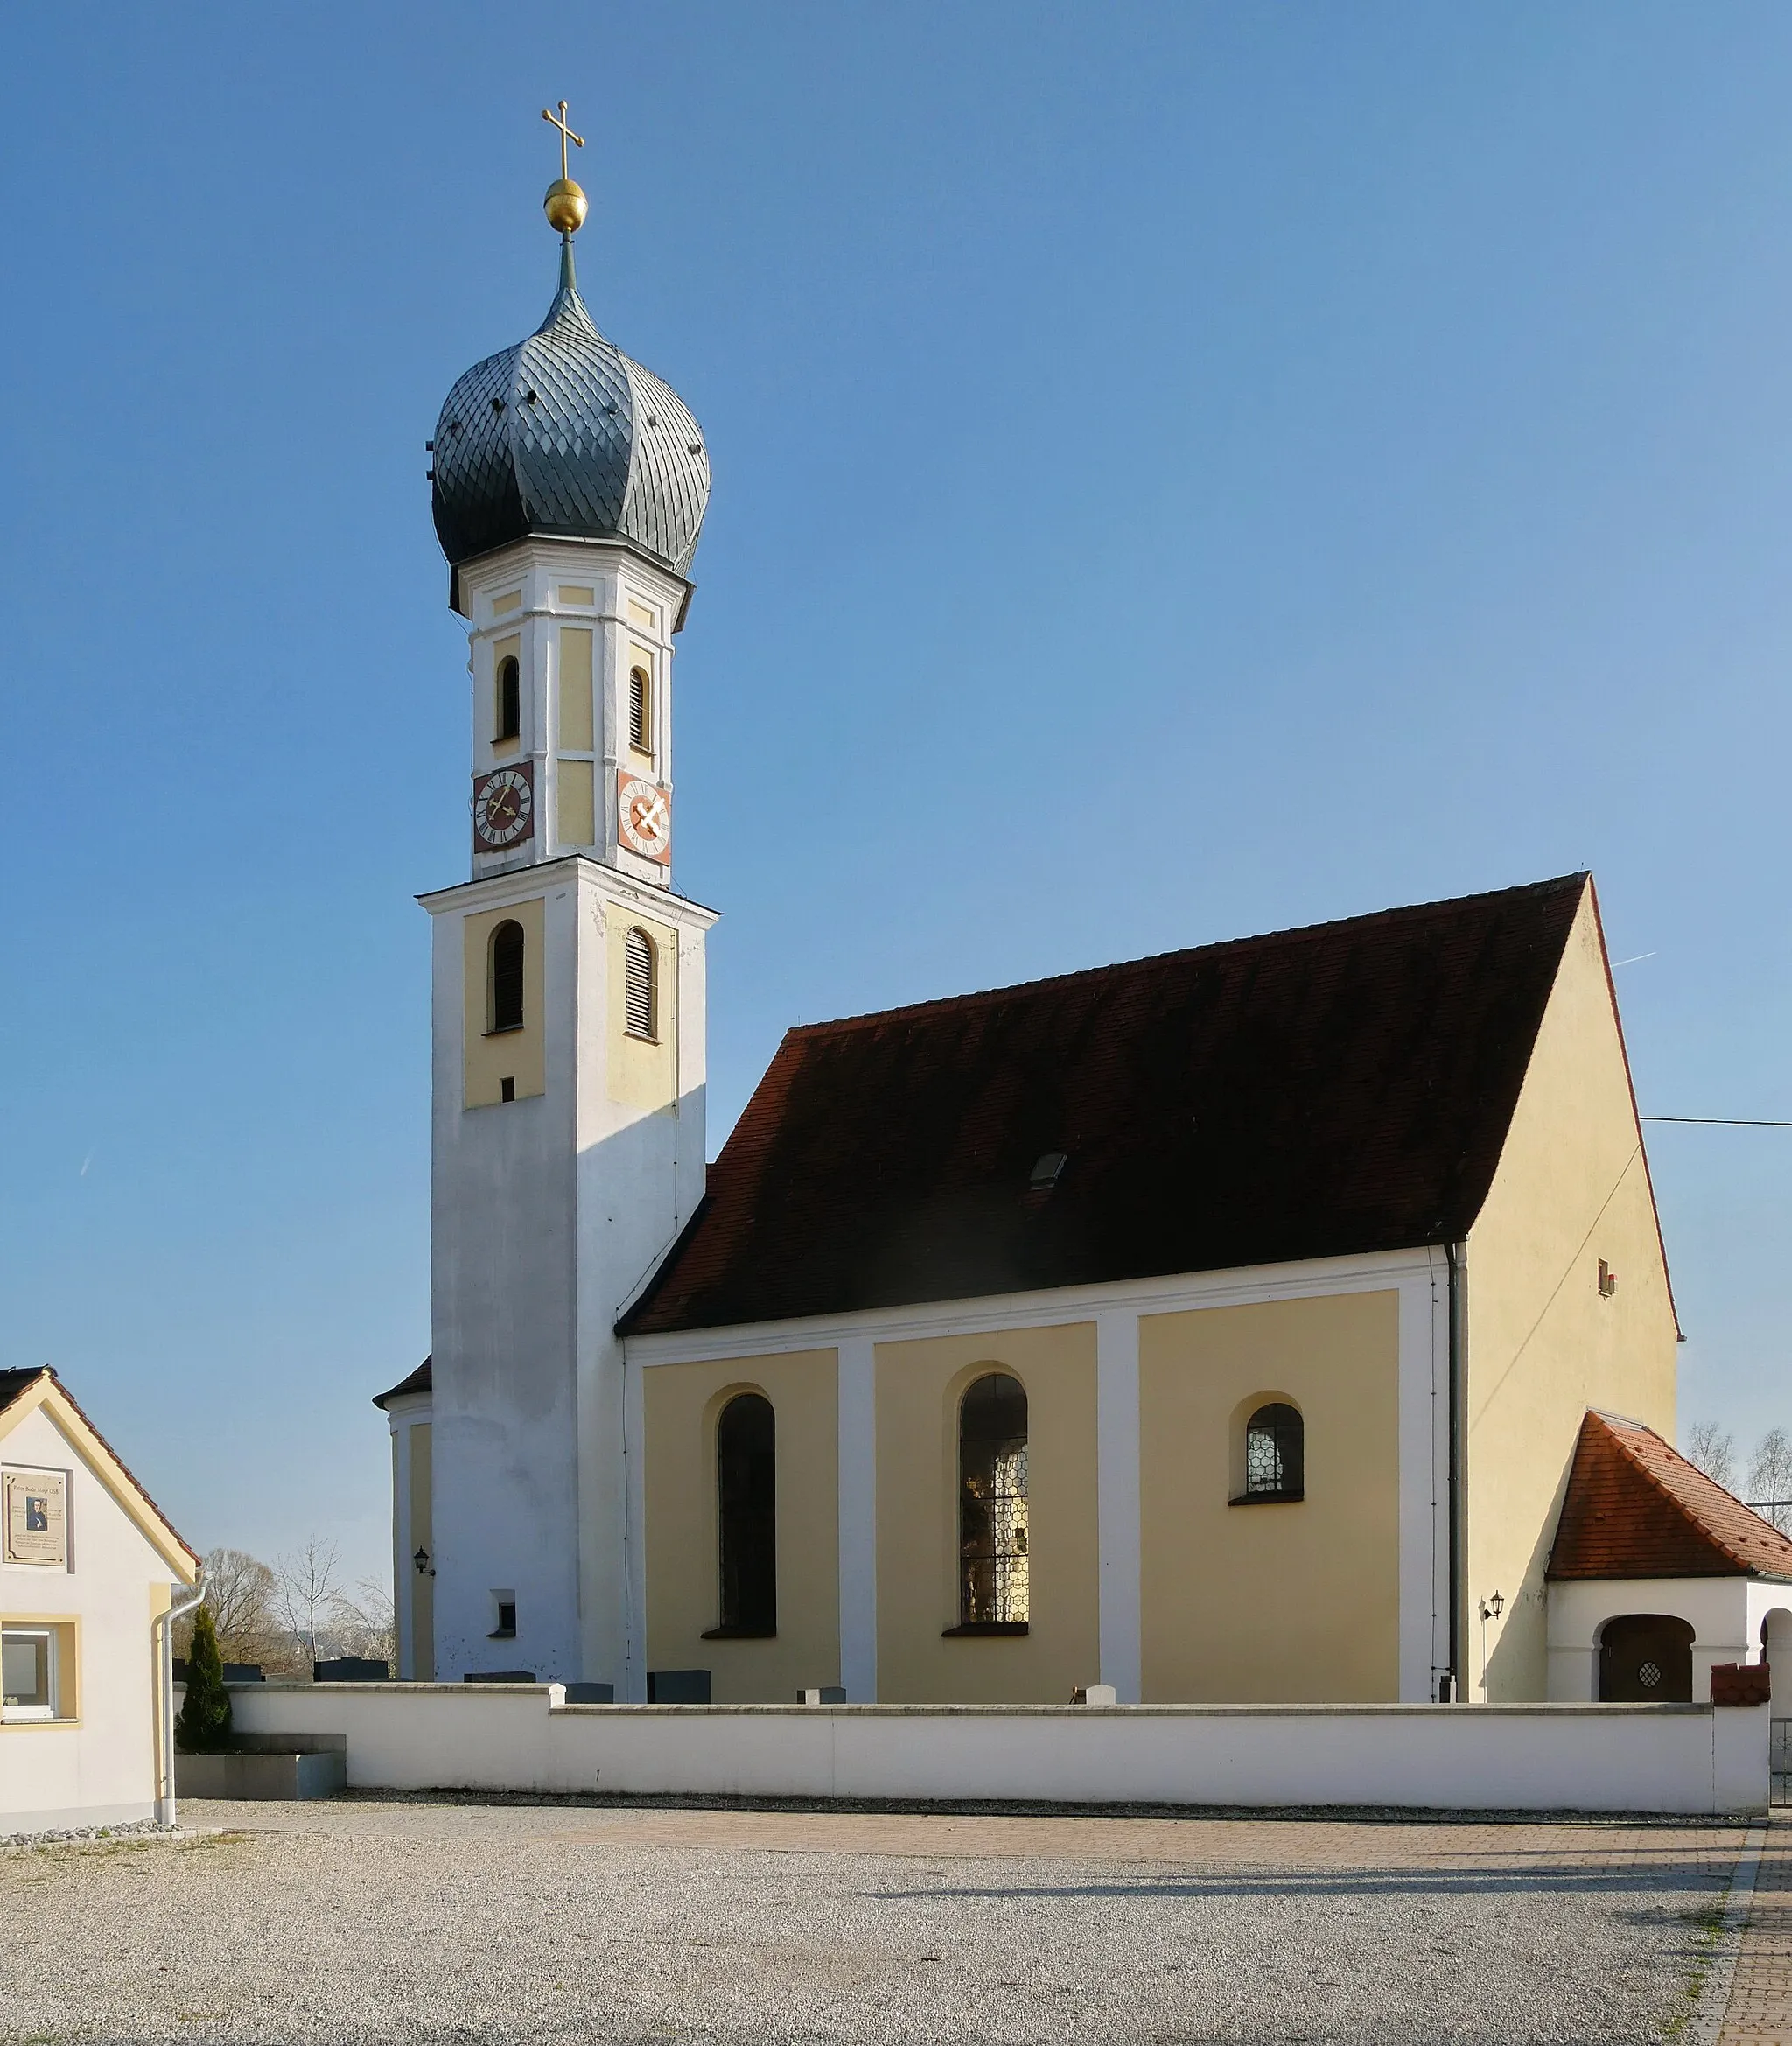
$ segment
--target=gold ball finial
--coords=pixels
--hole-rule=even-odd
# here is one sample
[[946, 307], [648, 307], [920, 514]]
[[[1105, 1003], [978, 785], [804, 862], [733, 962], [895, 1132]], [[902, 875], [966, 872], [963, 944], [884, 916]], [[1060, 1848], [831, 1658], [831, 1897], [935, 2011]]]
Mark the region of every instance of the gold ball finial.
[[570, 178], [567, 156], [568, 144], [584, 148], [584, 138], [572, 132], [567, 121], [568, 105], [564, 99], [559, 102], [558, 115], [542, 109], [542, 118], [559, 131], [562, 175], [550, 186], [544, 200], [544, 210], [550, 224], [563, 235], [571, 236], [584, 222], [588, 211], [586, 197], [580, 186]]
[[575, 235], [587, 218], [588, 204], [585, 193], [576, 182], [563, 177], [550, 185], [544, 198], [544, 210], [550, 225], [563, 235]]

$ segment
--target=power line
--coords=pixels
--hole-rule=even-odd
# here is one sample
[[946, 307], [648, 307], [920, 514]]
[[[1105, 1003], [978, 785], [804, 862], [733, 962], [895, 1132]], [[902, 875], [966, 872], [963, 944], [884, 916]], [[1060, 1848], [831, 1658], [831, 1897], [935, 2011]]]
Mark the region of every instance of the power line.
[[1645, 1122], [1741, 1127], [1792, 1128], [1792, 1120], [1767, 1120], [1749, 1118], [1731, 1118], [1674, 1116], [1644, 1115], [1639, 1118]]

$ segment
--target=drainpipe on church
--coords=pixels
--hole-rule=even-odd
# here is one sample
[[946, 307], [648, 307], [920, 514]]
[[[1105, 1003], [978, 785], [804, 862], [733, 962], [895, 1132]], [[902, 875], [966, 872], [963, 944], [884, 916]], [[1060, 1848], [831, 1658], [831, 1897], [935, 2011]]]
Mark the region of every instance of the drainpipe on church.
[[1466, 1242], [1444, 1244], [1448, 1273], [1448, 1505], [1449, 1652], [1451, 1667], [1446, 1696], [1449, 1701], [1460, 1701], [1461, 1677], [1466, 1664], [1466, 1601], [1462, 1587], [1466, 1560]]
[[172, 1641], [173, 1622], [194, 1610], [205, 1597], [205, 1587], [196, 1584], [182, 1598], [177, 1594], [164, 1611], [153, 1616], [150, 1629], [160, 1701], [160, 1720], [154, 1818], [158, 1824], [172, 1825], [176, 1821], [174, 1726]]

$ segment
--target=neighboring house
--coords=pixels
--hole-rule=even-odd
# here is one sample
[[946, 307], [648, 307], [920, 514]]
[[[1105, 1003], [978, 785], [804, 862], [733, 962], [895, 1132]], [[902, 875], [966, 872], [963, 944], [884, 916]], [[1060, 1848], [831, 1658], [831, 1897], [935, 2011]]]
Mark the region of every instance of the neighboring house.
[[1585, 1417], [1550, 1561], [1549, 1697], [1558, 1701], [1687, 1701], [1708, 1698], [1712, 1665], [1767, 1659], [1792, 1677], [1792, 1541], [1675, 1451], [1653, 1429], [1615, 1415], [1592, 1412]]
[[382, 1398], [394, 1432], [402, 1674], [444, 1678], [521, 1669], [645, 1697], [648, 1671], [709, 1671], [718, 1700], [790, 1699], [799, 1687], [842, 1685], [852, 1700], [1062, 1700], [1089, 1682], [1149, 1700], [1542, 1699], [1549, 1690], [1545, 1564], [1585, 1412], [1617, 1408], [1672, 1434], [1677, 1328], [1592, 882], [1586, 873], [793, 1030], [706, 1172], [706, 908], [672, 890], [674, 658], [710, 480], [703, 435], [676, 396], [599, 333], [577, 290], [570, 236], [547, 320], [453, 385], [434, 437], [434, 518], [470, 647], [471, 875], [422, 898], [433, 928], [432, 1362]]
[[174, 1593], [198, 1583], [199, 1562], [50, 1370], [0, 1370], [0, 1670], [4, 1670], [4, 1705], [0, 1705], [0, 1833], [122, 1823], [150, 1818], [172, 1789], [165, 1783], [167, 1617]]

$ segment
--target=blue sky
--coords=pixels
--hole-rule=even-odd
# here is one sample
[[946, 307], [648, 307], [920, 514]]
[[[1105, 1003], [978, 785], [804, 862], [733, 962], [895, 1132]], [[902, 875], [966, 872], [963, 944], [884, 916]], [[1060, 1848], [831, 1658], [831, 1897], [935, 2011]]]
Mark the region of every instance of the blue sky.
[[[354, 1570], [384, 1566], [386, 1438], [368, 1400], [427, 1348], [427, 921], [411, 898], [465, 873], [464, 653], [430, 522], [423, 445], [453, 376], [539, 321], [555, 281], [540, 193], [557, 165], [540, 106], [570, 99], [593, 203], [580, 276], [599, 324], [685, 396], [705, 430], [717, 481], [679, 664], [679, 886], [725, 912], [711, 945], [712, 1148], [788, 1024], [1572, 870], [1597, 872], [1643, 1107], [1672, 1114], [1792, 1117], [1786, 828], [1792, 630], [1792, 11], [1768, 5], [1004, 6], [979, 6], [291, 7], [15, 11], [0, 79], [0, 595], [8, 621], [10, 990], [0, 1015], [4, 1363], [54, 1363], [191, 1539], [276, 1552], [313, 1526], [338, 1533]], [[1684, 1326], [1682, 1416], [1791, 1425], [1792, 1132], [1666, 1129], [1650, 1145]]]

